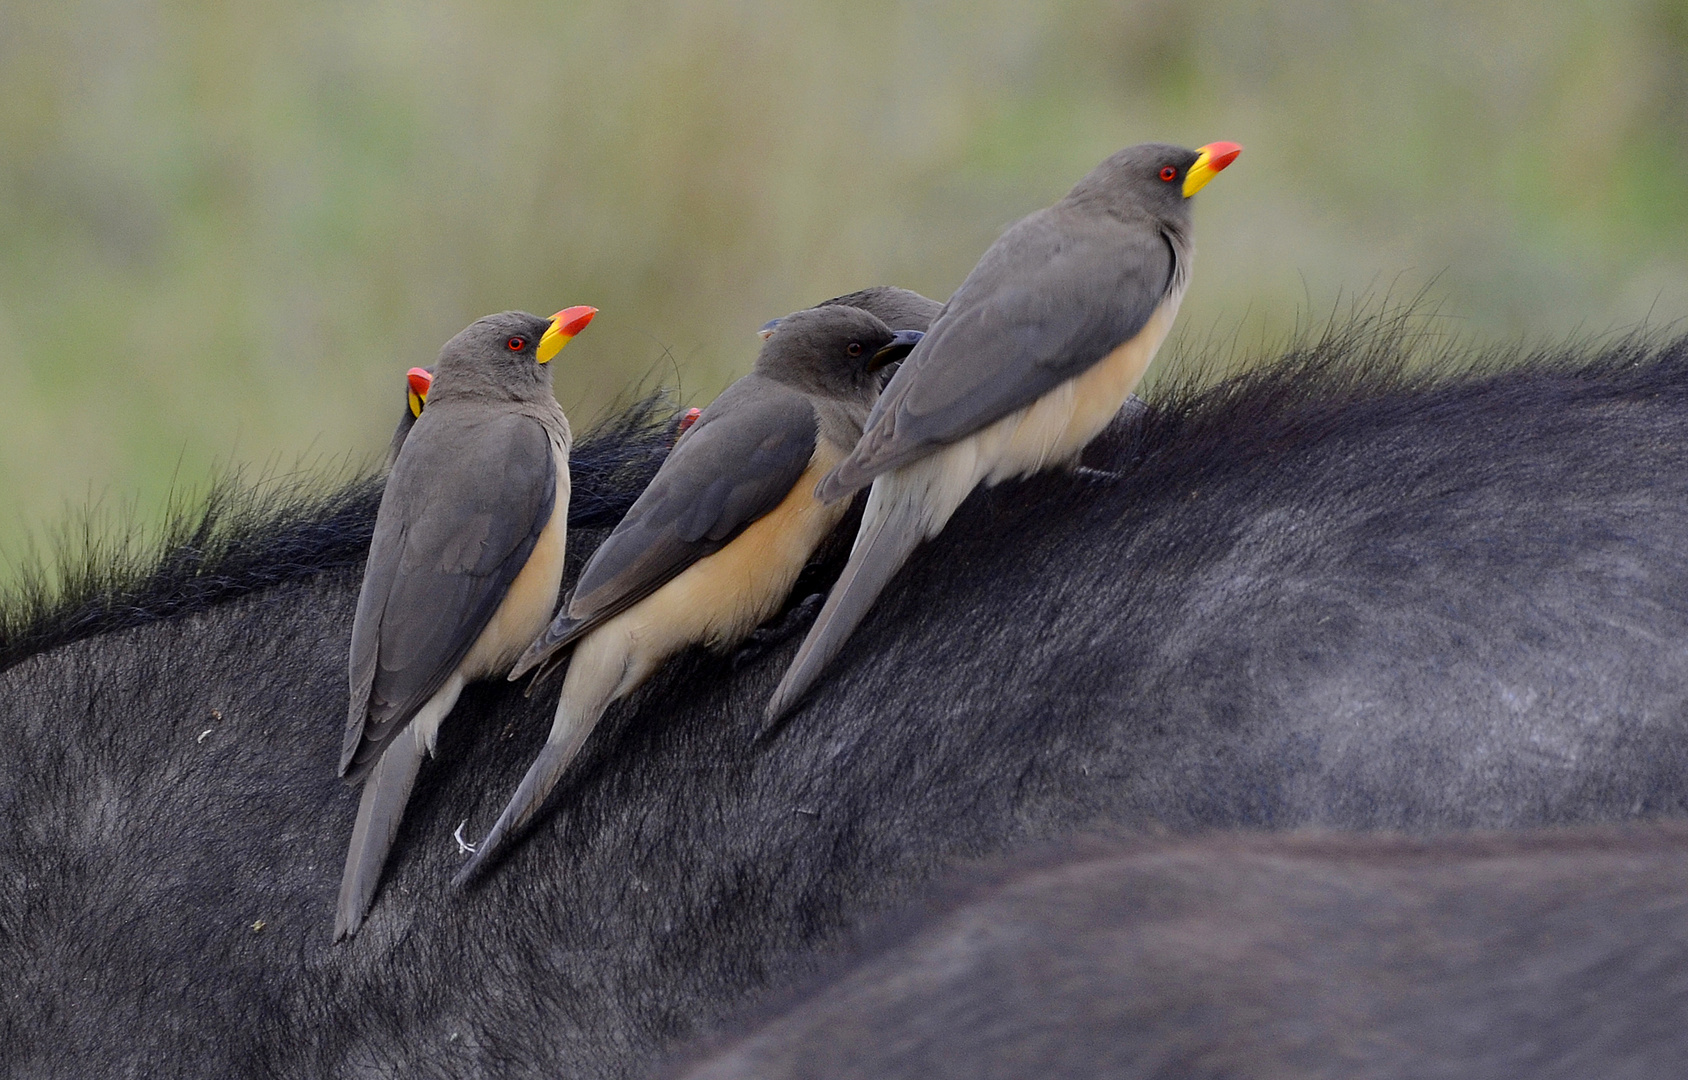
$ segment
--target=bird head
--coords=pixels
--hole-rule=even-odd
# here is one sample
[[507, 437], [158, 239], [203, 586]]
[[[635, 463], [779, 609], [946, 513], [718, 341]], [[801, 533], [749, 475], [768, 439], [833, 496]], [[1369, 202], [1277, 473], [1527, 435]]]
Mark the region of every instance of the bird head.
[[413, 366], [407, 373], [407, 404], [412, 418], [419, 418], [426, 403], [432, 380], [432, 373], [430, 369]]
[[[893, 330], [901, 329], [926, 331], [942, 309], [942, 304], [909, 290], [893, 286], [875, 286], [822, 301], [815, 307], [852, 306], [867, 311], [880, 319]], [[762, 325], [757, 332], [765, 341], [782, 320], [775, 318]]]
[[797, 312], [779, 319], [767, 337], [755, 365], [758, 372], [816, 396], [849, 401], [865, 400], [871, 403], [880, 388], [879, 370], [902, 359], [923, 336], [918, 330], [893, 330], [871, 312], [846, 305], [830, 305]]
[[1189, 221], [1188, 200], [1241, 153], [1240, 145], [1228, 142], [1215, 142], [1194, 150], [1166, 144], [1145, 143], [1123, 149], [1102, 162], [1074, 187], [1064, 202], [1097, 205], [1116, 212], [1143, 212], [1169, 223], [1184, 225]]
[[596, 308], [572, 307], [546, 318], [519, 311], [508, 311], [479, 319], [442, 346], [429, 392], [432, 397], [461, 395], [522, 400], [551, 394], [549, 361], [596, 315]]

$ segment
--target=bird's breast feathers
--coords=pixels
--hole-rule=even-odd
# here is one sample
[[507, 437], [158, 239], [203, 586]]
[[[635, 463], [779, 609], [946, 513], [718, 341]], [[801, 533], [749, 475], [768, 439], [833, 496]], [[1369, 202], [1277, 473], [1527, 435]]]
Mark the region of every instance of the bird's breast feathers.
[[457, 670], [469, 679], [504, 673], [546, 627], [555, 609], [564, 567], [570, 488], [566, 446], [552, 445], [556, 463], [556, 494], [550, 520], [544, 525], [523, 568], [512, 581], [506, 595]]

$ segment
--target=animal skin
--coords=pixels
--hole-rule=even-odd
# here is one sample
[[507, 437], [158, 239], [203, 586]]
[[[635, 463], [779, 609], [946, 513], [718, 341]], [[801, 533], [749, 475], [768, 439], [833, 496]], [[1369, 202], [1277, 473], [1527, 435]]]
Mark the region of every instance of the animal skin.
[[1432, 1076], [1486, 1080], [1672, 1076], [1688, 1058], [1688, 830], [1679, 824], [1641, 829], [1491, 833], [1424, 840], [1389, 836], [1220, 834], [1197, 839], [1099, 839], [971, 875], [919, 909], [901, 913], [836, 974], [693, 1053], [669, 1080], [828, 1077], [834, 1080], [1259, 1077], [1394, 1080]]
[[[844, 659], [783, 728], [765, 729], [761, 709], [807, 625], [802, 600], [825, 589], [844, 559], [851, 525], [800, 578], [787, 611], [746, 655], [685, 654], [606, 715], [525, 844], [480, 888], [452, 891], [462, 822], [489, 819], [546, 736], [552, 701], [505, 683], [468, 687], [421, 779], [390, 859], [382, 899], [355, 940], [334, 948], [324, 932], [357, 795], [333, 774], [346, 690], [344, 658], [375, 495], [368, 483], [295, 501], [224, 493], [216, 519], [181, 524], [183, 543], [64, 601], [1, 611], [0, 734], [0, 1075], [633, 1076], [767, 993], [809, 975], [862, 921], [908, 901], [961, 860], [996, 857], [1091, 828], [1513, 829], [1684, 816], [1688, 798], [1688, 340], [1527, 358], [1511, 369], [1403, 374], [1395, 340], [1362, 330], [1311, 343], [1240, 379], [1205, 388], [1167, 385], [1106, 433], [1085, 461], [1115, 478], [1054, 473], [976, 493], [890, 584]], [[650, 475], [671, 437], [666, 415], [576, 446], [567, 581]]]

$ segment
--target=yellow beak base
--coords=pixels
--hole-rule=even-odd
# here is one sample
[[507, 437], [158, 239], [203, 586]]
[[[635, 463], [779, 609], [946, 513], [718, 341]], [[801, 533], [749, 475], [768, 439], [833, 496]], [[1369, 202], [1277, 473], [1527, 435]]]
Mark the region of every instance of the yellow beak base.
[[1205, 186], [1216, 174], [1228, 166], [1242, 151], [1240, 145], [1229, 142], [1216, 142], [1199, 148], [1197, 160], [1188, 168], [1182, 188], [1182, 195], [1187, 199]]
[[576, 306], [559, 311], [554, 315], [548, 328], [541, 338], [536, 348], [535, 357], [538, 363], [545, 364], [555, 357], [569, 341], [588, 325], [596, 314], [598, 309], [588, 306]]
[[407, 372], [407, 399], [413, 418], [418, 418], [424, 407], [431, 387], [432, 375], [426, 368], [414, 367]]
[[572, 338], [572, 335], [566, 335], [562, 333], [557, 322], [553, 321], [541, 338], [536, 350], [536, 359], [538, 363], [545, 364], [555, 357]]

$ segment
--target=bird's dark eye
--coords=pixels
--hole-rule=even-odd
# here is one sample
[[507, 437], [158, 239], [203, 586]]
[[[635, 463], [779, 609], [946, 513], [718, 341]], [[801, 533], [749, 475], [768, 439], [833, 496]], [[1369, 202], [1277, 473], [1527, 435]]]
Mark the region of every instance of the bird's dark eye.
[[1177, 169], [1171, 166], [1164, 166], [1159, 173], [1159, 178], [1165, 182], [1171, 182], [1177, 178]]
[[507, 340], [506, 345], [509, 350], [513, 352], [518, 352], [524, 349], [528, 343], [527, 339], [523, 336], [513, 336]]
[[851, 342], [846, 349], [848, 355], [852, 357], [859, 357], [863, 352], [863, 346], [858, 342]]

